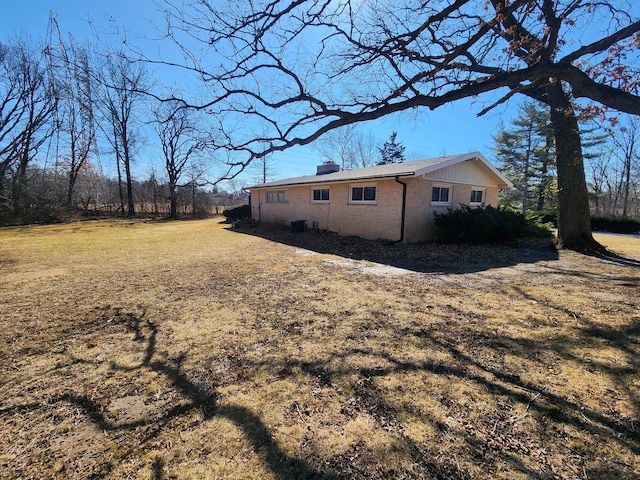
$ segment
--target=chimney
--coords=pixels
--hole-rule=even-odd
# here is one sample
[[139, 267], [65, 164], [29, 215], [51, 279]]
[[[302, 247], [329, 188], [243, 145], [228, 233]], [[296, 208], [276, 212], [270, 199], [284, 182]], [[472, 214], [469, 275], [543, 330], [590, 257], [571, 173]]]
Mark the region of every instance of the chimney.
[[317, 175], [321, 175], [333, 173], [337, 172], [340, 170], [340, 166], [334, 162], [332, 161], [326, 161], [321, 165], [317, 166]]

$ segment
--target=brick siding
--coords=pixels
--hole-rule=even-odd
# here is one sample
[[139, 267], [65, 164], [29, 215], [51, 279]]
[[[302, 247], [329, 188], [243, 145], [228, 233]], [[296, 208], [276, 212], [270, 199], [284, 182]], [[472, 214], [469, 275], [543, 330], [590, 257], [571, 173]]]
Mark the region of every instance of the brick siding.
[[[287, 190], [287, 203], [266, 203], [266, 189], [258, 188], [252, 190], [252, 217], [262, 222], [279, 224], [287, 226], [293, 221], [306, 220], [309, 228], [315, 225], [320, 229], [338, 233], [342, 235], [352, 235], [370, 239], [400, 240], [401, 236], [402, 185], [397, 183], [394, 178], [363, 182], [351, 182], [281, 187], [268, 190]], [[470, 203], [470, 196], [473, 185], [445, 182], [421, 178], [405, 178], [400, 180], [407, 184], [407, 191], [405, 225], [405, 241], [416, 242], [433, 240], [436, 235], [433, 225], [433, 211], [446, 212], [447, 208], [455, 208]], [[376, 185], [376, 204], [354, 204], [349, 201], [350, 187]], [[431, 201], [433, 184], [452, 187], [451, 206], [434, 206]], [[330, 188], [330, 200], [326, 203], [317, 203], [312, 201], [312, 190], [319, 188]], [[496, 206], [498, 199], [498, 187], [482, 187], [485, 192], [484, 204]]]

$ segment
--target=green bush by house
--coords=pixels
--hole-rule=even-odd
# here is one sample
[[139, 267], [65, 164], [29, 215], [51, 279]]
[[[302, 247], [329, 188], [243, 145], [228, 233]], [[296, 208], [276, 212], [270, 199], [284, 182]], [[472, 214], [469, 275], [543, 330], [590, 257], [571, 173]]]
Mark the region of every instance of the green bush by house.
[[445, 243], [468, 243], [472, 244], [487, 243], [506, 243], [515, 241], [519, 238], [530, 237], [551, 237], [550, 225], [541, 223], [538, 219], [528, 217], [508, 207], [494, 207], [490, 206], [478, 207], [471, 207], [463, 204], [460, 208], [450, 209], [445, 213], [434, 212], [435, 224], [439, 229], [438, 241]]
[[244, 204], [242, 205], [238, 205], [230, 207], [224, 210], [223, 214], [227, 219], [232, 220], [238, 220], [251, 217], [251, 210], [250, 205]]

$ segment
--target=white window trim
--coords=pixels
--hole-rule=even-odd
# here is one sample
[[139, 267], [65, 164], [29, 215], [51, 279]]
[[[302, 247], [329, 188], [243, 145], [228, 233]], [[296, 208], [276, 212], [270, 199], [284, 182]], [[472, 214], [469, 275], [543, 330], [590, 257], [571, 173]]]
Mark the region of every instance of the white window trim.
[[[275, 190], [270, 190], [266, 191], [265, 195], [265, 199], [266, 203], [273, 204], [284, 204], [289, 203], [288, 200], [288, 190], [286, 189], [273, 189]], [[275, 194], [279, 197], [280, 192], [284, 193], [284, 200], [280, 201], [279, 198], [276, 199], [276, 201], [270, 201], [269, 198], [269, 194]]]
[[[331, 192], [329, 187], [312, 187], [311, 190], [311, 201], [312, 203], [321, 204], [326, 204], [330, 203], [331, 199]], [[312, 197], [314, 197], [314, 191], [316, 191], [317, 190], [325, 190], [329, 191], [329, 199], [327, 200], [316, 200]]]
[[431, 206], [449, 206], [452, 204], [453, 190], [453, 184], [433, 184], [430, 193], [432, 199], [433, 197], [433, 188], [447, 188], [449, 191], [448, 202], [435, 201], [431, 200]]
[[470, 206], [480, 206], [484, 204], [486, 199], [486, 188], [482, 187], [472, 186], [471, 189], [470, 195], [471, 197], [471, 192], [475, 191], [479, 191], [482, 192], [482, 201], [480, 202], [471, 202], [470, 200]]
[[[349, 204], [358, 204], [373, 205], [377, 203], [378, 196], [377, 183], [368, 183], [366, 184], [353, 184], [349, 185]], [[368, 187], [373, 187], [376, 189], [375, 194], [375, 200], [352, 200], [352, 192], [354, 188], [366, 188]], [[364, 189], [363, 191], [363, 198], [364, 196]]]

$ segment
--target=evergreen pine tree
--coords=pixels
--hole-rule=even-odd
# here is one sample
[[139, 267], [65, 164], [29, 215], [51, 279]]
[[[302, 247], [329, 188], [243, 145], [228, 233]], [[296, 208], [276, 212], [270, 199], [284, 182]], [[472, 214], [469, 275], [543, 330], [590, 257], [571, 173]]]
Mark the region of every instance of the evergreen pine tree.
[[396, 141], [397, 132], [394, 131], [391, 135], [389, 140], [385, 142], [382, 148], [379, 148], [381, 158], [376, 165], [382, 165], [396, 163], [400, 163], [404, 162], [405, 158], [405, 146], [398, 143]]
[[521, 204], [523, 214], [531, 208], [540, 211], [548, 206], [555, 180], [555, 153], [552, 128], [548, 111], [537, 104], [532, 102], [528, 102], [519, 107], [519, 116], [511, 121], [512, 129], [507, 130], [503, 128], [494, 138], [496, 155], [502, 165], [501, 170], [514, 183], [515, 195], [510, 199]]

